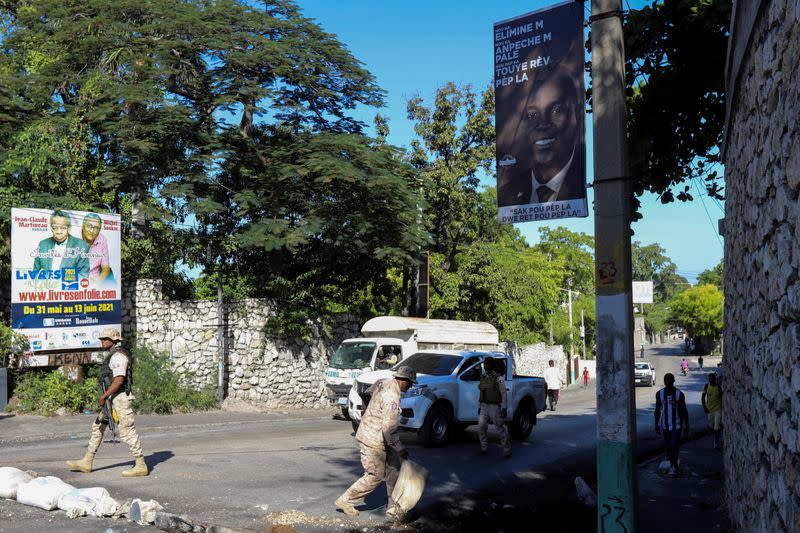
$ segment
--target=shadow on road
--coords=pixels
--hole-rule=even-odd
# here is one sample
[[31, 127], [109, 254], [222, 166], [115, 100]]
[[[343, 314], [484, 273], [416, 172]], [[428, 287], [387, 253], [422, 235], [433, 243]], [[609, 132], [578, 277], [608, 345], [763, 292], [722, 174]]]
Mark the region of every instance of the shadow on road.
[[[155, 466], [161, 463], [165, 462], [174, 457], [174, 453], [171, 451], [159, 451], [151, 454], [145, 457], [145, 461], [151, 472], [153, 471]], [[109, 469], [118, 468], [131, 465], [132, 459], [122, 462], [113, 464], [95, 468], [92, 469], [95, 471], [99, 471]]]

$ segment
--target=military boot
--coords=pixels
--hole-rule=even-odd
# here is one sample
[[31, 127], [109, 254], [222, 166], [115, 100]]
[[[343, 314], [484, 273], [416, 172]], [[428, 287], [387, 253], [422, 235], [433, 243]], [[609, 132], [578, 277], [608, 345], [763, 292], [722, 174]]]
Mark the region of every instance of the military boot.
[[335, 507], [343, 511], [346, 515], [351, 516], [355, 516], [359, 515], [359, 511], [354, 507], [352, 503], [344, 499], [344, 496], [338, 498], [335, 502]]
[[133, 477], [146, 476], [150, 473], [142, 455], [135, 458], [135, 464], [133, 468], [122, 472], [122, 477]]
[[85, 456], [79, 460], [72, 460], [66, 461], [67, 466], [73, 471], [80, 471], [85, 473], [89, 473], [92, 471], [93, 459], [95, 454], [90, 452], [86, 452]]

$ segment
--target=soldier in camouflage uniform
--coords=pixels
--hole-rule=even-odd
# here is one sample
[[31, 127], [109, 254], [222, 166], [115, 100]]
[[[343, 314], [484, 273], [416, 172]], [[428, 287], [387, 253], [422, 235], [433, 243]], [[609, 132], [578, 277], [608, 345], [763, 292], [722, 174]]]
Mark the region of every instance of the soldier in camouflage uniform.
[[391, 496], [399, 474], [401, 462], [409, 457], [399, 438], [398, 421], [401, 394], [409, 389], [416, 380], [416, 373], [411, 367], [403, 366], [394, 373], [394, 377], [377, 381], [369, 390], [371, 398], [355, 437], [359, 443], [361, 462], [364, 469], [364, 475], [349, 487], [345, 493], [336, 500], [335, 506], [351, 517], [360, 514], [353, 506], [369, 494], [384, 480], [387, 486], [388, 500], [387, 515], [395, 519], [401, 513]]
[[504, 420], [507, 415], [507, 394], [504, 377], [498, 370], [497, 366], [498, 362], [488, 357], [484, 362], [485, 373], [480, 380], [479, 387], [480, 396], [479, 403], [479, 432], [480, 452], [486, 455], [488, 448], [488, 426], [491, 422], [500, 433], [501, 443], [505, 457], [510, 458], [512, 454], [509, 432], [505, 425]]
[[[100, 379], [107, 381], [105, 390], [98, 401], [102, 408], [108, 400], [119, 418], [117, 425], [120, 439], [128, 445], [135, 460], [134, 468], [121, 472], [124, 477], [148, 476], [149, 471], [144, 459], [139, 437], [135, 428], [132, 405], [134, 398], [130, 389], [132, 380], [131, 359], [130, 354], [118, 344], [122, 339], [118, 331], [112, 327], [102, 331], [100, 338], [101, 344], [109, 353], [101, 366]], [[72, 470], [88, 473], [92, 471], [94, 456], [102, 441], [103, 434], [108, 425], [107, 413], [103, 410], [96, 418], [92, 426], [92, 432], [87, 451], [83, 459], [67, 461], [67, 466]]]

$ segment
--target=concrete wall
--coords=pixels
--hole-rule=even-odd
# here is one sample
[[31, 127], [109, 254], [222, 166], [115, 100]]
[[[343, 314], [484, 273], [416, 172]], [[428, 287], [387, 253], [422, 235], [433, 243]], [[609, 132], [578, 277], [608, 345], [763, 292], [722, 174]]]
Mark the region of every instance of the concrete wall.
[[725, 231], [725, 287], [724, 422], [725, 494], [731, 522], [736, 531], [757, 532], [800, 532], [800, 326], [800, 206], [797, 199], [800, 188], [800, 77], [800, 3], [796, 0], [742, 0], [734, 13], [728, 67], [729, 96], [725, 148], [726, 200]]

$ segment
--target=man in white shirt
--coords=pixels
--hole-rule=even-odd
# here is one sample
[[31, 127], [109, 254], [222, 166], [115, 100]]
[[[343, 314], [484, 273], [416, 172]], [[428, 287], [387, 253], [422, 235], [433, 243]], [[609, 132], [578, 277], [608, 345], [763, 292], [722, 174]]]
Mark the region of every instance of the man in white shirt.
[[560, 370], [555, 365], [554, 360], [549, 360], [549, 366], [544, 373], [544, 378], [546, 382], [547, 390], [547, 395], [550, 408], [551, 411], [555, 411], [555, 406], [557, 405], [559, 393], [564, 384]]

